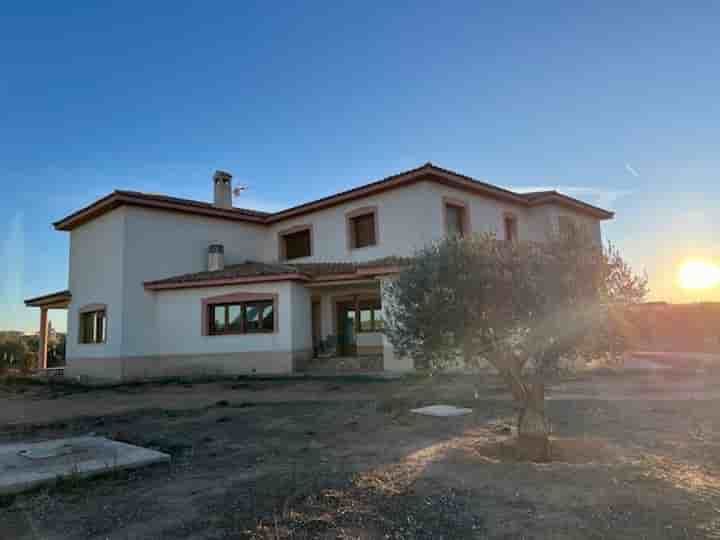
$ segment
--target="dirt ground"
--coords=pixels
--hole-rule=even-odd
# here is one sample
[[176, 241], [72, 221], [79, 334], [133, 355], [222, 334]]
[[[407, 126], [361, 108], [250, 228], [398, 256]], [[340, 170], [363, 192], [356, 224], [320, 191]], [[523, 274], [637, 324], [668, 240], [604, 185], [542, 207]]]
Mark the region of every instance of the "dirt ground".
[[[549, 393], [548, 410], [553, 426], [553, 463], [539, 464], [517, 462], [513, 456], [513, 404], [501, 384], [491, 377], [449, 376], [388, 381], [350, 380], [240, 380], [187, 384], [154, 384], [87, 390], [70, 387], [17, 384], [0, 384], [0, 443], [58, 438], [92, 432], [171, 453], [172, 464], [74, 482], [67, 481], [32, 493], [0, 499], [0, 539], [66, 539], [385, 538], [389, 539], [538, 538], [602, 538], [653, 539], [720, 538], [720, 377], [664, 373], [657, 375], [596, 375], [555, 384]], [[436, 402], [473, 408], [472, 415], [446, 419], [414, 415], [408, 409]]]

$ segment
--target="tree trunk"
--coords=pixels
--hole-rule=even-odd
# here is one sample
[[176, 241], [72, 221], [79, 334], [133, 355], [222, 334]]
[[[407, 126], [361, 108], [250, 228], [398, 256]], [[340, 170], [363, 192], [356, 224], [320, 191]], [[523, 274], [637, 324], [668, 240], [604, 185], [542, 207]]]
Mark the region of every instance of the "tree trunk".
[[521, 403], [521, 409], [518, 421], [518, 454], [520, 458], [532, 461], [550, 461], [549, 427], [545, 417], [544, 384], [540, 383], [527, 384], [527, 390]]

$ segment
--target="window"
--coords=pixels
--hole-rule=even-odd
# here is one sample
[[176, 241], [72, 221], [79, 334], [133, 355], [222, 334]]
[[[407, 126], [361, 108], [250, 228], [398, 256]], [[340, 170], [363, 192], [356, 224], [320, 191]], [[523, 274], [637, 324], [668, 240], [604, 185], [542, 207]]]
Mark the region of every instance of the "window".
[[516, 242], [518, 238], [518, 227], [517, 218], [513, 215], [504, 215], [504, 226], [505, 240], [511, 242]]
[[82, 344], [93, 344], [104, 343], [106, 339], [106, 328], [107, 324], [106, 311], [104, 309], [99, 310], [80, 312], [79, 342]]
[[311, 256], [312, 252], [311, 239], [311, 228], [308, 226], [304, 226], [300, 229], [281, 233], [280, 238], [281, 251], [280, 255], [282, 260], [289, 260], [298, 258]]
[[273, 300], [266, 300], [227, 304], [215, 304], [208, 306], [209, 312], [209, 335], [260, 333], [269, 333], [275, 330], [274, 309]]
[[360, 301], [358, 305], [359, 319], [359, 332], [378, 332], [382, 331], [384, 327], [384, 323], [379, 299], [373, 300]]
[[373, 246], [377, 244], [377, 227], [376, 212], [375, 208], [364, 208], [353, 211], [347, 215], [348, 223], [348, 237], [350, 249], [356, 249], [369, 246]]
[[464, 236], [463, 223], [463, 217], [464, 209], [456, 206], [448, 205], [447, 208], [447, 232], [448, 236]]
[[444, 197], [444, 210], [446, 233], [448, 237], [459, 236], [463, 236], [470, 233], [470, 227], [468, 210], [467, 205], [464, 201], [452, 199]]
[[559, 233], [561, 238], [566, 239], [573, 237], [577, 232], [577, 226], [574, 219], [569, 216], [560, 215], [562, 216], [558, 216], [558, 227]]

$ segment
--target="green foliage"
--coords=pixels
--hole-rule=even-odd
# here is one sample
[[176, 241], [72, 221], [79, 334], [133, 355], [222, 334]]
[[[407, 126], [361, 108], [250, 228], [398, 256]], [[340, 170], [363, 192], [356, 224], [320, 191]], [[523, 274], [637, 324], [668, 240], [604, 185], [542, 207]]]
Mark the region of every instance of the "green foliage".
[[386, 308], [388, 316], [386, 334], [398, 353], [413, 357], [417, 367], [444, 368], [460, 361], [470, 367], [483, 357], [502, 371], [506, 368], [519, 374], [525, 367], [539, 373], [555, 369], [560, 359], [577, 353], [587, 346], [588, 338], [593, 337], [593, 350], [607, 346], [608, 340], [596, 339], [607, 326], [608, 305], [618, 302], [640, 301], [647, 292], [647, 280], [635, 276], [613, 247], [603, 251], [579, 229], [542, 244], [512, 244], [498, 241], [491, 235], [450, 238], [421, 250], [397, 280], [386, 286], [390, 300]]
[[0, 369], [4, 370], [10, 368], [25, 369], [28, 355], [31, 354], [23, 341], [19, 339], [9, 339], [0, 343]]

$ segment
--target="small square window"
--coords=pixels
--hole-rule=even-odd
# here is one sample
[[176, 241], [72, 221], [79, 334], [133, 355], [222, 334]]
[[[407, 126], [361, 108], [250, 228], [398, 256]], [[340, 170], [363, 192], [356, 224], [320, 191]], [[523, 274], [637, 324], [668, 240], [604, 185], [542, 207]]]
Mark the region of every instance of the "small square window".
[[309, 228], [294, 232], [281, 235], [282, 249], [282, 258], [288, 260], [311, 256], [311, 232]]
[[373, 329], [373, 309], [360, 309], [360, 332], [371, 332]]
[[517, 218], [514, 216], [508, 215], [504, 217], [504, 226], [505, 240], [511, 242], [516, 242], [518, 238], [518, 227]]
[[465, 228], [465, 208], [457, 205], [447, 204], [446, 207], [446, 219], [447, 235], [451, 237], [454, 236], [463, 236], [468, 232], [464, 230]]
[[106, 339], [106, 329], [107, 325], [106, 312], [103, 310], [97, 310], [80, 313], [79, 343], [84, 344], [93, 344], [104, 343]]
[[379, 298], [374, 300], [364, 300], [359, 303], [358, 313], [359, 321], [358, 332], [378, 332], [382, 331], [384, 326], [382, 316], [382, 310]]
[[349, 218], [350, 222], [351, 248], [361, 248], [376, 245], [377, 241], [376, 234], [376, 229], [375, 212], [360, 215]]
[[562, 215], [558, 217], [558, 227], [559, 233], [561, 238], [566, 239], [574, 237], [578, 232], [578, 227], [575, 221], [572, 217]]

